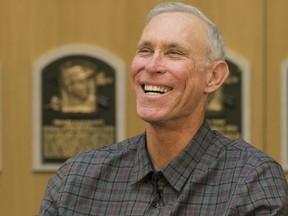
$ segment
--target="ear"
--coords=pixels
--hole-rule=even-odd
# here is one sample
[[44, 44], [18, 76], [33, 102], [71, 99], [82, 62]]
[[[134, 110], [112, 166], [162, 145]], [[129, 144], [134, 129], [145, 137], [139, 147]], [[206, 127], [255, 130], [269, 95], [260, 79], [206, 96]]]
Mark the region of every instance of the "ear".
[[213, 92], [219, 88], [220, 88], [228, 76], [229, 74], [229, 70], [228, 66], [226, 62], [222, 60], [218, 60], [220, 61], [215, 61], [210, 67], [209, 71], [208, 72], [206, 87], [204, 91], [204, 92], [208, 94]]

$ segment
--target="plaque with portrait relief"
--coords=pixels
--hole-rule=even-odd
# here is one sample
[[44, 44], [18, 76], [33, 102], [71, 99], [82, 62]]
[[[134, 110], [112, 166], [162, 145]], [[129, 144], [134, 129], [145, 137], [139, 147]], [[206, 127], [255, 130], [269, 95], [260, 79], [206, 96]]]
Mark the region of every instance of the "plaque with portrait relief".
[[125, 81], [124, 66], [121, 60], [110, 53], [101, 49], [83, 46], [72, 46], [56, 49], [46, 55], [36, 62], [34, 66], [34, 95], [33, 99], [34, 105], [34, 161], [33, 163], [35, 171], [52, 171], [58, 168], [60, 164], [69, 158], [79, 153], [98, 147], [114, 143], [124, 138], [125, 94]]
[[233, 140], [238, 138], [242, 138], [249, 142], [250, 138], [250, 73], [250, 69], [249, 65], [246, 60], [245, 60], [236, 53], [228, 50], [227, 53], [227, 57], [226, 61], [228, 65], [230, 73], [224, 84], [216, 91], [209, 96], [206, 112], [206, 118], [211, 125], [212, 129], [216, 130], [220, 132], [225, 136]]

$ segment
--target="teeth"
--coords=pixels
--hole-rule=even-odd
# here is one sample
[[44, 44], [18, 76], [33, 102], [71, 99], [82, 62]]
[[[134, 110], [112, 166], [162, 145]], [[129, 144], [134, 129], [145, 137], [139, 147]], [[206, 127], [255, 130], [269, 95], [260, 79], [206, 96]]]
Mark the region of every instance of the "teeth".
[[153, 92], [148, 92], [145, 94], [150, 95], [161, 95], [161, 93]]
[[144, 89], [147, 94], [154, 95], [162, 94], [167, 92], [171, 90], [171, 88], [167, 87], [160, 86], [148, 85], [144, 85]]

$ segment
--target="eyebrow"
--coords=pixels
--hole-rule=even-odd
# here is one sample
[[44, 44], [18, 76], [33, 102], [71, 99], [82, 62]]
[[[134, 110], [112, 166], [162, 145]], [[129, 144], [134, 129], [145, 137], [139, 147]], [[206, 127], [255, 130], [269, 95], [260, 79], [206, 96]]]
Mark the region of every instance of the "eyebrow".
[[[182, 50], [188, 50], [187, 47], [183, 46], [182, 45], [178, 43], [173, 42], [171, 43], [165, 44], [164, 47], [167, 48], [178, 48]], [[142, 46], [153, 46], [153, 43], [149, 41], [145, 40], [144, 41], [140, 41], [137, 45], [137, 49], [138, 48]]]
[[137, 49], [138, 48], [141, 46], [152, 46], [152, 43], [150, 41], [144, 40], [146, 41], [139, 41], [137, 45]]

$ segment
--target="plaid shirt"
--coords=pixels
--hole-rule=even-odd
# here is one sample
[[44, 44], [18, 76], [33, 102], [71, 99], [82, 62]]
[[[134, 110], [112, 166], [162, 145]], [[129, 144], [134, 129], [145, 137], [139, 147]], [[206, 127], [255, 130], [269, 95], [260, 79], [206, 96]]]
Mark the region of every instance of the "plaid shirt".
[[186, 215], [217, 215], [221, 216], [228, 215], [288, 215], [288, 190], [286, 181], [281, 166], [267, 156], [242, 140], [231, 141], [211, 130], [207, 123], [204, 123], [187, 147], [169, 164], [159, 172], [154, 171], [146, 149], [145, 133], [122, 142], [86, 152], [68, 160], [49, 181], [41, 206], [40, 215], [58, 215], [62, 216], [101, 215], [115, 216], [122, 215], [147, 215], [151, 216], [158, 215], [173, 215], [177, 216]]

